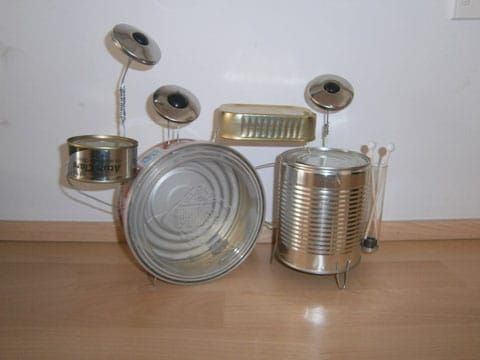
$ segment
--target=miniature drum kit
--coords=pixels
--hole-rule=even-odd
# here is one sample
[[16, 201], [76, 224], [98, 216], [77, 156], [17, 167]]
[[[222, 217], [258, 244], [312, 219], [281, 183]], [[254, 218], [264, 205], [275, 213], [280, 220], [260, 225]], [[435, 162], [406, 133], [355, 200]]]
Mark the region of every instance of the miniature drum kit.
[[125, 76], [132, 61], [153, 66], [161, 59], [160, 48], [148, 35], [133, 26], [121, 24], [115, 26], [111, 33], [113, 43], [127, 55], [127, 62], [122, 71], [119, 84], [119, 119], [117, 135], [83, 135], [68, 138], [69, 160], [67, 179], [74, 189], [77, 181], [101, 184], [118, 183], [120, 197], [113, 207], [118, 214], [130, 249], [144, 270], [156, 278], [176, 284], [195, 284], [216, 279], [232, 271], [244, 261], [252, 250], [265, 220], [265, 197], [262, 183], [254, 166], [230, 145], [269, 146], [289, 146], [293, 148], [278, 155], [275, 164], [272, 234], [273, 253], [280, 262], [296, 270], [321, 275], [334, 274], [340, 288], [346, 287], [348, 271], [360, 262], [362, 246], [368, 253], [376, 249], [381, 215], [380, 199], [385, 188], [378, 189], [380, 180], [371, 161], [372, 155], [346, 150], [325, 147], [329, 129], [329, 113], [342, 110], [350, 104], [355, 93], [347, 80], [335, 75], [322, 75], [312, 80], [306, 87], [305, 100], [311, 108], [324, 114], [321, 148], [307, 146], [315, 138], [316, 114], [306, 108], [295, 106], [244, 104], [223, 104], [214, 112], [212, 141], [180, 139], [179, 129], [198, 118], [201, 107], [197, 98], [188, 90], [175, 85], [162, 86], [153, 93], [152, 104], [160, 118], [157, 122], [168, 130], [167, 140], [152, 147], [137, 158], [137, 141], [125, 136], [126, 104]]

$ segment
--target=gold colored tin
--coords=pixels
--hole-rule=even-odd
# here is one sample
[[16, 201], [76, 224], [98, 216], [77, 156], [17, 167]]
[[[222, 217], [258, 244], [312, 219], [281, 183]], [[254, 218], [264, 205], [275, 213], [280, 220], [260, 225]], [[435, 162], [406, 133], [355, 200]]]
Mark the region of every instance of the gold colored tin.
[[283, 146], [296, 146], [303, 145], [315, 139], [316, 114], [305, 108], [293, 106], [273, 105], [239, 104], [225, 104], [217, 108], [214, 115], [214, 125], [213, 129], [215, 142], [231, 145], [260, 145]]
[[69, 154], [68, 178], [78, 181], [93, 183], [114, 183], [123, 182], [131, 179], [136, 175], [137, 155], [137, 141], [133, 139], [118, 136], [102, 135], [83, 135], [72, 137], [67, 139]]

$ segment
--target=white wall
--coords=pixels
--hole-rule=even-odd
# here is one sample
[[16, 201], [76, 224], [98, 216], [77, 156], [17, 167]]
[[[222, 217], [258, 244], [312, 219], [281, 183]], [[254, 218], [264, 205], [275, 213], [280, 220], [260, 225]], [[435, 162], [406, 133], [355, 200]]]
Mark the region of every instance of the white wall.
[[[210, 138], [212, 112], [221, 104], [231, 102], [304, 105], [303, 94], [306, 83], [318, 74], [335, 73], [348, 78], [357, 92], [350, 108], [331, 117], [332, 129], [329, 145], [356, 149], [371, 139], [383, 144], [396, 142], [397, 151], [392, 155], [384, 214], [386, 219], [480, 218], [480, 141], [480, 21], [453, 21], [448, 18], [448, 0], [386, 0], [210, 1], [191, 0], [97, 1], [15, 1], [1, 0], [0, 8], [0, 219], [39, 220], [108, 220], [112, 217], [68, 199], [59, 186], [62, 145], [69, 136], [91, 133], [115, 133], [115, 86], [122, 66], [106, 48], [108, 33], [115, 24], [125, 22], [139, 27], [157, 41], [163, 52], [161, 62], [149, 71], [130, 71], [127, 76], [128, 108], [128, 135], [139, 140], [141, 151], [162, 140], [162, 131], [146, 114], [146, 98], [159, 86], [171, 83], [186, 87], [198, 96], [202, 104], [202, 116], [181, 134], [185, 137]], [[281, 149], [239, 148], [256, 164], [271, 161]], [[271, 191], [271, 177], [267, 170], [263, 175], [268, 196]], [[104, 199], [111, 199], [111, 190], [96, 192]]]

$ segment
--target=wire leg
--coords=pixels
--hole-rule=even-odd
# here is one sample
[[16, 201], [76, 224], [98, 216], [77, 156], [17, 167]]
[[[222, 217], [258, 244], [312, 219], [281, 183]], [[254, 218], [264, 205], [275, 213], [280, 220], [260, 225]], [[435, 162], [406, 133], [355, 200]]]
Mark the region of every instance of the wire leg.
[[[342, 273], [339, 272], [338, 266], [338, 262], [337, 261], [336, 268], [336, 272], [335, 276], [337, 285], [339, 289], [345, 289], [347, 286], [348, 277], [348, 273], [350, 268], [351, 263], [351, 259], [348, 259], [345, 264], [346, 268], [344, 272]], [[343, 281], [341, 281], [341, 277], [343, 274]]]
[[154, 276], [150, 274], [147, 274], [147, 278], [149, 279], [152, 286], [152, 287], [156, 287], [157, 285], [157, 278]]
[[278, 236], [278, 228], [273, 227], [272, 230], [272, 243], [269, 262], [272, 264], [273, 260], [278, 249], [278, 245], [279, 241]]
[[[67, 175], [66, 179], [71, 188], [75, 190], [76, 192], [85, 197], [95, 201], [101, 204], [110, 208], [110, 209], [114, 209], [115, 207], [113, 204], [109, 203], [87, 193], [79, 189], [71, 180]], [[113, 214], [112, 210], [107, 210], [99, 208], [93, 205], [83, 201], [75, 198], [71, 196], [68, 196], [74, 200], [101, 211], [109, 214]]]

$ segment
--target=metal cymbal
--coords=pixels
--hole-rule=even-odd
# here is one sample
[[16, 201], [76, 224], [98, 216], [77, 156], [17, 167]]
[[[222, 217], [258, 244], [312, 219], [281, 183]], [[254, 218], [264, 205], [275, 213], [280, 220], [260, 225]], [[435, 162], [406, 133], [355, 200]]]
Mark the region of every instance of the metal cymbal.
[[159, 46], [152, 39], [139, 29], [127, 24], [117, 24], [112, 31], [112, 39], [115, 45], [121, 49], [124, 53], [132, 59], [140, 63], [147, 65], [154, 65], [161, 59], [161, 52]]
[[308, 104], [316, 110], [337, 111], [342, 110], [350, 104], [354, 95], [354, 91], [352, 85], [345, 79], [336, 75], [328, 74], [324, 75], [318, 76], [308, 83], [305, 92], [305, 98]]
[[166, 85], [157, 89], [153, 95], [153, 104], [156, 112], [167, 121], [179, 124], [184, 124], [189, 123], [197, 119], [200, 113], [201, 107], [199, 102], [195, 95], [186, 89], [175, 85]]

